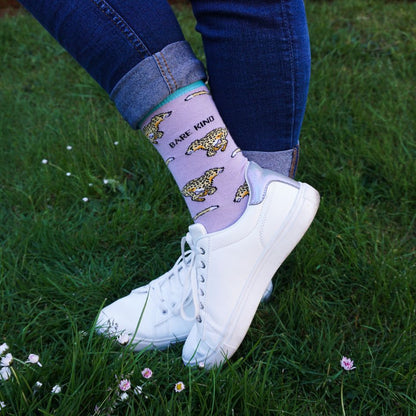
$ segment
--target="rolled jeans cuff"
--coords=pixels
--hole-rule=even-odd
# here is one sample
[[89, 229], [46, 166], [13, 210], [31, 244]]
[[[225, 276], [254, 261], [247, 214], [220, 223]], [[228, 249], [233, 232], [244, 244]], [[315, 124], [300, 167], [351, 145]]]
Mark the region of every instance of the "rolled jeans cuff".
[[157, 105], [175, 91], [197, 81], [206, 79], [206, 73], [203, 65], [195, 56], [189, 44], [185, 41], [180, 41], [168, 45], [160, 51], [146, 58], [139, 63], [120, 79], [111, 92], [110, 96], [120, 113], [133, 129], [137, 129], [141, 120]]
[[283, 175], [294, 179], [296, 173], [299, 156], [299, 145], [296, 145], [294, 148], [287, 150], [273, 152], [261, 151], [244, 151], [243, 149], [243, 154], [247, 157], [249, 161], [253, 161], [260, 165], [263, 168], [270, 169]]

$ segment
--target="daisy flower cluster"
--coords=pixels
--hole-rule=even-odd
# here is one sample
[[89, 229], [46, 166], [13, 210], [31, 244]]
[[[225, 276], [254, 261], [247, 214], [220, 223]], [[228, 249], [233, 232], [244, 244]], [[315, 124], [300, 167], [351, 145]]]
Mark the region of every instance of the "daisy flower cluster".
[[[111, 415], [115, 410], [119, 406], [124, 402], [126, 402], [134, 396], [141, 396], [147, 399], [146, 390], [147, 387], [153, 377], [153, 371], [149, 368], [144, 368], [141, 372], [141, 376], [146, 380], [141, 384], [133, 385], [130, 378], [132, 374], [126, 376], [116, 377], [116, 384], [114, 388], [108, 389], [109, 393], [106, 400], [100, 405], [97, 404], [94, 409], [94, 416], [103, 415]], [[185, 390], [185, 385], [182, 381], [178, 381], [173, 387], [173, 392], [179, 393]]]
[[[18, 359], [12, 355], [9, 351], [9, 347], [7, 343], [0, 344], [0, 361], [1, 365], [0, 370], [0, 381], [6, 382], [13, 376], [17, 378], [17, 375], [13, 368], [13, 366], [17, 363], [24, 366], [35, 366], [42, 367], [39, 355], [33, 353], [29, 354], [25, 361]], [[42, 388], [43, 384], [39, 381], [37, 381], [32, 388], [32, 393], [35, 394]], [[55, 385], [50, 392], [54, 394], [58, 394], [63, 390], [59, 385]], [[0, 410], [6, 406], [6, 402], [0, 401]]]

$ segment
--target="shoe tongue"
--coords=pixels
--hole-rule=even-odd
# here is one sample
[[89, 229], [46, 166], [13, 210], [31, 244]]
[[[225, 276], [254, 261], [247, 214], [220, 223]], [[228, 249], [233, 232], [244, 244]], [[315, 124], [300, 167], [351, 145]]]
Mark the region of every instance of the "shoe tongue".
[[205, 227], [201, 224], [197, 223], [190, 226], [189, 227], [189, 235], [193, 243], [196, 243], [198, 239], [207, 234]]

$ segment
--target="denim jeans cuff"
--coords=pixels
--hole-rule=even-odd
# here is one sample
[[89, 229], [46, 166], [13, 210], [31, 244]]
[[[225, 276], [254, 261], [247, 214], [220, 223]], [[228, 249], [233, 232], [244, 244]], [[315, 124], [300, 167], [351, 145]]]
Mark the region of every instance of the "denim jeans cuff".
[[197, 81], [206, 79], [206, 73], [203, 65], [195, 56], [189, 44], [185, 41], [180, 41], [168, 45], [160, 51], [146, 58], [139, 63], [120, 79], [113, 89], [110, 95], [120, 113], [133, 129], [137, 129], [139, 123], [150, 110], [175, 91]]
[[253, 161], [260, 165], [263, 168], [270, 169], [274, 171], [289, 177], [294, 178], [296, 173], [298, 160], [299, 156], [299, 145], [296, 145], [294, 148], [287, 150], [271, 152], [255, 151], [243, 151], [244, 155], [251, 161]]

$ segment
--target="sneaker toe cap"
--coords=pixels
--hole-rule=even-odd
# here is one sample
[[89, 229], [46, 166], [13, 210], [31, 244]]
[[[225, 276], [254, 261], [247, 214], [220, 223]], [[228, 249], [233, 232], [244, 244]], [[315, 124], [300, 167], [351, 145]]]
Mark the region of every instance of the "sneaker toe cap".
[[185, 365], [190, 366], [196, 366], [203, 367], [207, 369], [220, 365], [226, 361], [226, 357], [232, 355], [233, 351], [225, 347], [212, 347], [202, 340], [198, 330], [198, 327], [195, 323], [189, 334], [184, 345], [182, 353], [182, 359]]
[[135, 296], [131, 294], [116, 301], [102, 309], [97, 320], [97, 331], [100, 333], [107, 333], [114, 336], [119, 335], [124, 333], [130, 336], [134, 335], [139, 326], [141, 335], [151, 333], [154, 326], [153, 315], [147, 311], [149, 305], [146, 305], [141, 296]]
[[98, 318], [96, 328], [97, 332], [112, 337], [117, 337], [123, 334], [128, 335], [136, 351], [149, 348], [165, 349], [171, 344], [185, 340], [191, 328], [192, 324], [188, 321], [184, 321], [179, 315], [173, 315], [168, 311], [164, 312], [162, 308], [149, 297], [145, 294], [132, 292], [131, 294], [114, 302], [102, 309]]

